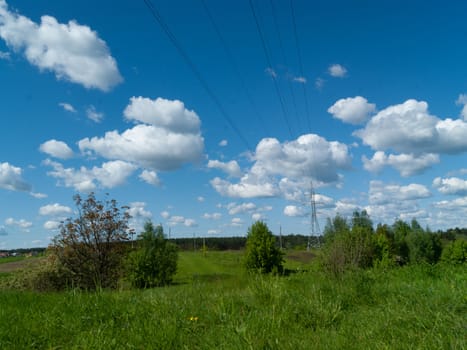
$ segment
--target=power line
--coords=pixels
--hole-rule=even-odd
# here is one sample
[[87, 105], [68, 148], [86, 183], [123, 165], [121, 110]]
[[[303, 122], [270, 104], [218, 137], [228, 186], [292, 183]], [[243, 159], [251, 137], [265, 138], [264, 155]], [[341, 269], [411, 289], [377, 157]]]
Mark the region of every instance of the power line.
[[269, 133], [267, 126], [258, 110], [251, 94], [245, 82], [238, 66], [236, 63], [232, 53], [229, 48], [219, 28], [216, 23], [212, 14], [207, 5], [205, 0], [200, 0], [211, 23], [213, 27], [229, 60], [229, 62], [236, 75], [245, 94], [255, 114], [259, 120], [263, 128]]
[[192, 71], [204, 89], [214, 102], [218, 108], [224, 118], [232, 129], [243, 142], [248, 149], [251, 149], [248, 142], [237, 127], [227, 112], [218, 98], [210, 88], [206, 81], [189, 56], [163, 19], [161, 15], [154, 5], [151, 0], [143, 0], [146, 6], [153, 17], [161, 27], [164, 32], [175, 47], [186, 63]]
[[[256, 12], [253, 5], [252, 0], [249, 0], [250, 9], [251, 9], [260, 39], [262, 46], [264, 52], [266, 57], [267, 63], [269, 68], [272, 69], [272, 65], [270, 56], [268, 51], [263, 33], [260, 26]], [[284, 102], [275, 76], [274, 70], [271, 75], [272, 79], [274, 83], [275, 90], [279, 100], [281, 107], [283, 116], [291, 138], [293, 137]]]
[[[282, 57], [285, 66], [288, 68], [288, 65], [284, 47], [278, 23], [275, 6], [274, 5], [274, 0], [270, 0], [270, 3], [272, 11], [273, 19], [277, 34]], [[288, 86], [292, 97], [292, 101], [295, 113], [296, 118], [298, 121], [299, 125], [299, 129], [301, 129], [301, 123], [296, 102], [295, 94], [290, 79], [287, 79], [288, 83]]]
[[[299, 64], [300, 73], [301, 77], [304, 77], [303, 70], [303, 66], [300, 47], [297, 30], [293, 0], [290, 0], [290, 4], [293, 24], [294, 34], [296, 45]], [[308, 102], [306, 84], [304, 83], [302, 84], [305, 103], [306, 113], [309, 130], [309, 131], [313, 130], [311, 128], [310, 116]]]

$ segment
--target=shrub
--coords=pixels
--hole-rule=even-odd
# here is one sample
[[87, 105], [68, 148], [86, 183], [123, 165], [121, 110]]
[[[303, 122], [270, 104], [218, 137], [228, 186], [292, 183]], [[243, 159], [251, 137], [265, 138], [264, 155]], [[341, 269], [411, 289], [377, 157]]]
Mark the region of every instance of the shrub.
[[85, 289], [116, 288], [121, 269], [125, 248], [122, 243], [128, 240], [129, 227], [128, 222], [130, 216], [126, 207], [118, 208], [115, 200], [109, 200], [102, 202], [97, 200], [92, 192], [85, 201], [78, 195], [73, 196], [78, 210], [78, 217], [74, 219], [69, 218], [61, 225], [60, 234], [54, 238], [52, 247], [57, 257], [59, 264], [68, 272], [73, 286]]
[[444, 247], [441, 257], [441, 261], [447, 263], [455, 265], [458, 264], [463, 264], [467, 262], [467, 241], [461, 239], [457, 239]]
[[147, 221], [144, 227], [144, 230], [139, 237], [138, 244], [138, 249], [129, 255], [129, 272], [132, 285], [138, 288], [148, 288], [170, 284], [177, 269], [178, 250], [176, 245], [167, 241], [164, 236], [162, 225], [155, 227], [151, 221]]
[[283, 271], [283, 254], [281, 250], [275, 246], [275, 238], [272, 233], [264, 222], [257, 221], [248, 229], [245, 259], [245, 266], [248, 270], [257, 271], [263, 273], [277, 272], [280, 273]]

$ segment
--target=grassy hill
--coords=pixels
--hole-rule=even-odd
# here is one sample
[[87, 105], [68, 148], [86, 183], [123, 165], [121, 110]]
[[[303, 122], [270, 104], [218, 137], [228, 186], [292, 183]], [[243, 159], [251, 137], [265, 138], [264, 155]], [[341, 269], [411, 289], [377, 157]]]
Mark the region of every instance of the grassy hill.
[[247, 275], [241, 267], [242, 251], [226, 252], [181, 252], [179, 262], [179, 269], [173, 286], [141, 291], [125, 290], [90, 293], [75, 291], [60, 293], [41, 293], [6, 291], [0, 292], [0, 349], [288, 349], [467, 349], [467, 272], [465, 267], [419, 265], [387, 270], [373, 270], [350, 272], [339, 278], [330, 277], [314, 267], [310, 253], [294, 252], [288, 254], [286, 266], [292, 273], [285, 277]]

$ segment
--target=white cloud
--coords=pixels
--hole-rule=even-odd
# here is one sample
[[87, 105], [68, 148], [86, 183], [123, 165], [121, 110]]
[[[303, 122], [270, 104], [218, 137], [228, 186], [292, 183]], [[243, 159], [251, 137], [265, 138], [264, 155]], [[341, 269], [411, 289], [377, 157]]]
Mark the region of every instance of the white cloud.
[[298, 77], [293, 77], [293, 81], [298, 83], [305, 84], [307, 83], [307, 79], [306, 78], [301, 76], [296, 76]]
[[39, 214], [43, 216], [61, 216], [66, 215], [72, 213], [72, 209], [70, 207], [62, 205], [58, 203], [53, 203], [55, 204], [50, 204], [43, 206], [39, 208]]
[[326, 81], [325, 80], [321, 78], [317, 78], [315, 81], [315, 85], [316, 89], [321, 90], [323, 88]]
[[53, 157], [63, 159], [68, 159], [73, 157], [73, 152], [71, 149], [65, 142], [52, 139], [41, 144], [39, 148], [41, 152], [43, 152]]
[[205, 200], [206, 199], [202, 196], [198, 196], [197, 199], [198, 202], [204, 202]]
[[304, 209], [304, 208], [293, 205], [287, 205], [284, 209], [283, 211], [284, 215], [291, 217], [302, 217], [307, 215], [307, 213]]
[[330, 142], [316, 134], [306, 134], [290, 142], [280, 143], [276, 138], [266, 138], [261, 140], [256, 147], [256, 151], [251, 158], [254, 162], [250, 169], [240, 178], [239, 182], [235, 184], [217, 177], [211, 180], [211, 184], [216, 191], [222, 195], [237, 198], [272, 197], [281, 195], [290, 196], [286, 191], [290, 186], [286, 185], [284, 181], [292, 182], [303, 181], [309, 182], [313, 178], [317, 184], [337, 183], [341, 179], [337, 171], [350, 168], [351, 158], [346, 145], [334, 141]]
[[235, 227], [239, 227], [243, 225], [244, 223], [242, 219], [240, 218], [232, 218], [230, 225], [230, 226]]
[[355, 96], [357, 97], [341, 99], [336, 102], [327, 110], [333, 117], [341, 120], [344, 122], [352, 124], [360, 124], [364, 122], [368, 119], [369, 115], [376, 111], [375, 104], [368, 103], [366, 99], [360, 96]]
[[5, 224], [9, 226], [16, 226], [22, 229], [28, 229], [33, 225], [32, 222], [27, 221], [23, 219], [17, 220], [14, 219], [10, 217], [5, 220]]
[[29, 192], [31, 189], [31, 185], [25, 182], [21, 177], [22, 173], [22, 169], [9, 164], [8, 162], [3, 162], [5, 163], [0, 163], [0, 188], [15, 191], [20, 191]]
[[223, 171], [227, 174], [232, 177], [241, 177], [242, 173], [240, 168], [237, 162], [233, 160], [228, 162], [223, 162], [216, 160], [209, 160], [207, 166], [209, 168], [215, 168], [219, 169]]
[[457, 105], [462, 105], [463, 107], [461, 113], [461, 115], [466, 123], [467, 121], [467, 94], [460, 94], [456, 102]]
[[450, 195], [460, 195], [464, 196], [467, 195], [467, 180], [461, 179], [456, 177], [444, 178], [445, 179], [438, 177], [433, 180], [433, 187], [437, 188], [440, 193]]
[[225, 140], [221, 140], [219, 143], [219, 146], [224, 147], [228, 145], [228, 141], [224, 139]]
[[155, 171], [143, 170], [141, 174], [139, 176], [140, 179], [148, 183], [149, 184], [156, 186], [159, 186], [161, 182], [157, 175], [157, 174]]
[[257, 221], [264, 220], [265, 217], [264, 216], [262, 213], [253, 213], [251, 217], [253, 221]]
[[398, 203], [420, 199], [427, 198], [432, 195], [426, 186], [419, 184], [400, 185], [394, 184], [385, 184], [380, 181], [370, 181], [369, 194], [369, 203], [373, 205], [378, 205], [392, 203]]
[[330, 66], [329, 65], [328, 72], [329, 74], [334, 77], [341, 78], [345, 77], [347, 73], [347, 69], [343, 66], [339, 64], [334, 64]]
[[63, 108], [66, 111], [73, 113], [77, 113], [76, 109], [70, 104], [65, 102], [61, 102], [60, 104], [59, 102], [59, 106]]
[[183, 216], [176, 215], [168, 217], [169, 225], [173, 226], [180, 225], [180, 224], [185, 226], [188, 227], [194, 227], [198, 226], [198, 225], [194, 219], [186, 218]]
[[194, 219], [187, 219], [184, 221], [184, 225], [188, 227], [197, 227], [198, 225]]
[[104, 116], [104, 114], [96, 111], [95, 106], [91, 105], [86, 109], [86, 114], [87, 118], [95, 122], [95, 123], [99, 123], [103, 120]]
[[0, 4], [0, 37], [12, 48], [17, 52], [23, 52], [27, 60], [41, 70], [46, 70], [54, 72], [57, 78], [80, 84], [87, 88], [95, 88], [107, 91], [122, 81], [115, 59], [111, 55], [105, 42], [98, 37], [97, 33], [87, 26], [81, 25], [73, 20], [65, 24], [58, 23], [54, 17], [42, 15], [40, 25], [24, 16], [9, 11], [7, 4], [2, 0]]
[[237, 215], [237, 214], [250, 212], [256, 210], [257, 207], [255, 203], [250, 202], [248, 203], [243, 203], [238, 205], [234, 203], [233, 203], [228, 206], [230, 216], [231, 215]]
[[116, 131], [107, 132], [104, 137], [85, 138], [78, 142], [81, 151], [91, 153], [93, 152], [107, 159], [118, 159], [136, 163], [141, 167], [158, 171], [163, 170], [172, 170], [177, 169], [187, 162], [196, 162], [201, 159], [204, 148], [204, 140], [199, 131], [200, 121], [194, 112], [183, 109], [183, 104], [179, 101], [171, 101], [160, 99], [153, 101], [142, 98], [132, 98], [130, 104], [125, 111], [126, 117], [136, 121], [152, 122], [152, 125], [140, 124], [128, 129], [121, 134]]
[[146, 203], [144, 202], [131, 202], [129, 206], [128, 212], [132, 217], [133, 218], [140, 218], [149, 219], [152, 217], [152, 213], [150, 211], [146, 210]]
[[221, 219], [222, 215], [223, 214], [219, 213], [215, 212], [217, 213], [204, 213], [202, 217], [205, 219], [210, 220], [217, 220]]
[[60, 221], [54, 220], [47, 220], [43, 225], [44, 229], [55, 231], [56, 230], [60, 227], [61, 223]]
[[428, 103], [414, 100], [408, 100], [402, 104], [391, 106], [377, 113], [367, 124], [365, 128], [355, 131], [354, 135], [362, 139], [364, 143], [375, 150], [382, 151], [390, 149], [400, 153], [411, 154], [445, 153], [454, 154], [467, 151], [467, 123], [461, 120], [455, 120], [449, 119], [442, 120], [428, 113]]
[[140, 97], [130, 97], [130, 104], [124, 109], [124, 115], [127, 120], [143, 123], [156, 126], [174, 133], [187, 134], [195, 134], [199, 132], [200, 124], [200, 120], [197, 114], [192, 110], [186, 109], [184, 103], [178, 100], [169, 100], [158, 97], [154, 100], [140, 96]]
[[170, 213], [168, 211], [164, 211], [160, 213], [161, 217], [165, 219], [168, 219], [170, 217]]
[[362, 156], [362, 160], [364, 164], [365, 169], [372, 172], [379, 172], [386, 166], [391, 166], [398, 170], [401, 175], [405, 177], [421, 173], [433, 165], [439, 162], [439, 156], [436, 154], [422, 154], [418, 155], [410, 154], [401, 154], [397, 155], [391, 154], [387, 155], [381, 151], [377, 151], [370, 160], [366, 156]]
[[70, 168], [64, 168], [62, 164], [47, 159], [43, 164], [51, 166], [54, 169], [46, 174], [63, 181], [60, 184], [66, 187], [72, 187], [81, 192], [89, 192], [95, 190], [97, 186], [96, 182], [105, 188], [112, 188], [123, 184], [136, 168], [133, 164], [119, 160], [115, 161], [104, 162], [101, 167], [94, 167], [90, 169], [83, 167], [78, 169]]
[[40, 199], [47, 198], [48, 196], [47, 194], [35, 192], [30, 192], [30, 195], [34, 197], [35, 198]]

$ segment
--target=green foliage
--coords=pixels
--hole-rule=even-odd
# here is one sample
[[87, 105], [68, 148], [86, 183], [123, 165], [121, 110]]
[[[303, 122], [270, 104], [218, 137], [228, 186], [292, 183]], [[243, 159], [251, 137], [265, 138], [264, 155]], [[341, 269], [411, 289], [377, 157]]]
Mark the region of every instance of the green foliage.
[[264, 273], [276, 272], [281, 273], [283, 269], [283, 253], [276, 247], [275, 238], [264, 222], [257, 221], [248, 229], [246, 249], [245, 260], [245, 265], [248, 270], [258, 271]]
[[357, 210], [353, 215], [351, 229], [344, 219], [337, 215], [333, 220], [328, 220], [325, 233], [325, 240], [327, 236], [325, 251], [323, 258], [323, 262], [326, 269], [335, 275], [343, 273], [346, 269], [353, 268], [366, 268], [372, 266], [374, 253], [373, 229], [371, 221], [366, 211], [359, 212]]
[[128, 221], [130, 217], [126, 207], [119, 208], [115, 200], [98, 201], [92, 192], [85, 201], [78, 195], [73, 196], [78, 210], [78, 218], [68, 218], [61, 226], [60, 233], [54, 239], [52, 248], [57, 257], [58, 262], [70, 278], [69, 284], [74, 287], [86, 289], [115, 288], [121, 273], [121, 264], [123, 260], [125, 249], [122, 243], [129, 239], [129, 231]]
[[467, 263], [467, 241], [462, 239], [458, 239], [445, 246], [442, 252], [441, 259], [442, 262], [455, 265], [458, 264], [463, 264]]
[[147, 221], [144, 227], [144, 232], [141, 233], [138, 240], [138, 249], [129, 255], [129, 277], [133, 286], [140, 288], [148, 288], [170, 284], [176, 272], [177, 268], [178, 250], [176, 245], [170, 242], [165, 239], [163, 229], [161, 225], [155, 227], [151, 221]]
[[398, 269], [348, 271], [339, 278], [331, 278], [320, 271], [303, 272], [284, 277], [242, 273], [239, 252], [208, 252], [205, 258], [201, 252], [180, 252], [179, 276], [225, 273], [228, 277], [183, 279], [182, 283], [170, 287], [146, 290], [87, 292], [76, 290], [59, 293], [37, 293], [4, 291], [0, 292], [0, 349], [191, 349], [410, 349], [467, 349], [465, 328], [467, 277], [465, 266], [437, 265], [409, 265]]

